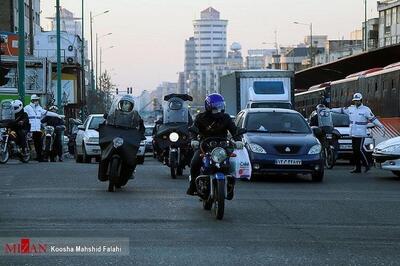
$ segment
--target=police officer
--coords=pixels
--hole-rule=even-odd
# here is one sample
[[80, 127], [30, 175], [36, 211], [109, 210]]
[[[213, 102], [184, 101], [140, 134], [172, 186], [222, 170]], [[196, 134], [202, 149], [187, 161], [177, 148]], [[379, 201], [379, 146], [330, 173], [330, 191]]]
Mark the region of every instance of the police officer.
[[[62, 137], [62, 133], [63, 129], [60, 127], [64, 126], [64, 122], [62, 118], [49, 116], [46, 115], [41, 121], [42, 124], [46, 124], [49, 126], [53, 126], [55, 130], [55, 135], [54, 142], [52, 154], [50, 156], [50, 161], [54, 162], [55, 161], [55, 157], [58, 156], [59, 163], [63, 161]], [[48, 110], [55, 113], [58, 111], [58, 107], [56, 106], [51, 106]], [[47, 158], [44, 159], [47, 161]]]
[[[214, 93], [206, 97], [205, 102], [205, 112], [198, 114], [194, 121], [193, 126], [198, 129], [198, 134], [192, 135], [192, 140], [191, 144], [196, 150], [192, 159], [190, 169], [190, 184], [186, 194], [191, 195], [195, 195], [197, 190], [195, 180], [200, 174], [202, 160], [200, 156], [199, 143], [197, 137], [199, 134], [200, 141], [210, 137], [216, 137], [227, 138], [228, 130], [232, 136], [235, 136], [237, 132], [237, 128], [229, 114], [225, 113], [225, 103], [224, 99], [220, 94]], [[235, 137], [237, 148], [242, 148], [244, 144], [240, 141], [240, 137]], [[229, 197], [233, 197], [233, 189], [232, 193]]]
[[31, 126], [30, 132], [32, 132], [32, 136], [34, 143], [35, 151], [37, 155], [36, 161], [42, 162], [42, 143], [41, 120], [45, 115], [55, 117], [61, 118], [57, 113], [49, 112], [42, 108], [39, 103], [40, 98], [34, 93], [31, 97], [31, 103], [24, 107], [24, 111], [28, 114], [29, 122]]
[[14, 100], [12, 103], [12, 107], [15, 115], [15, 119], [10, 128], [10, 129], [15, 131], [17, 135], [17, 141], [18, 145], [22, 148], [23, 152], [23, 153], [27, 152], [27, 143], [26, 136], [30, 129], [30, 125], [27, 113], [23, 111], [23, 103], [19, 100]]
[[331, 111], [341, 113], [348, 114], [350, 121], [350, 134], [352, 138], [352, 144], [353, 152], [355, 163], [355, 169], [352, 170], [351, 173], [361, 173], [361, 162], [365, 167], [365, 172], [369, 172], [370, 168], [364, 149], [364, 142], [367, 135], [367, 127], [369, 122], [370, 122], [381, 128], [383, 132], [383, 135], [385, 135], [385, 128], [380, 122], [374, 115], [370, 109], [366, 106], [362, 104], [363, 97], [361, 93], [355, 93], [352, 100], [354, 104], [346, 108], [337, 108], [331, 109]]

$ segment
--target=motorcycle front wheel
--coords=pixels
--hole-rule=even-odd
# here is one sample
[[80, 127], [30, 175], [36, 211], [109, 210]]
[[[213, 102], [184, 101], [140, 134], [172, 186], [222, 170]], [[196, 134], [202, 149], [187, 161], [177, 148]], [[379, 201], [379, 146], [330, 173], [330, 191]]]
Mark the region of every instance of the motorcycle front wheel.
[[110, 192], [114, 192], [115, 190], [115, 188], [118, 182], [119, 176], [119, 170], [118, 172], [119, 165], [119, 161], [117, 158], [113, 158], [110, 163], [109, 180], [109, 184], [108, 191]]
[[10, 155], [9, 157], [9, 152], [7, 146], [5, 149], [4, 145], [6, 144], [2, 143], [0, 145], [0, 164], [4, 164], [8, 162]]
[[224, 215], [225, 197], [225, 180], [217, 180], [217, 182], [215, 182], [214, 191], [214, 214], [217, 220], [222, 220]]
[[332, 169], [335, 163], [335, 156], [334, 152], [332, 148], [326, 148], [325, 151], [325, 165], [328, 169]]

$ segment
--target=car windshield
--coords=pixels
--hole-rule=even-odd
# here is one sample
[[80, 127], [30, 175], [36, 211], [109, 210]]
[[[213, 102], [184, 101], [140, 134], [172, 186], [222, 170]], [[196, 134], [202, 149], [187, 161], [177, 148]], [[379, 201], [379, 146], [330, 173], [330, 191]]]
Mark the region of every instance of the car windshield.
[[249, 113], [247, 117], [246, 124], [246, 128], [248, 132], [255, 132], [278, 133], [286, 133], [303, 134], [307, 134], [311, 133], [311, 129], [307, 124], [304, 118], [299, 114], [295, 113], [273, 112], [259, 112], [255, 113]]
[[347, 114], [343, 114], [333, 113], [332, 111], [332, 115], [333, 125], [335, 127], [349, 127], [350, 123], [349, 116]]
[[104, 122], [104, 118], [102, 117], [93, 117], [91, 121], [88, 129], [98, 129], [99, 125], [100, 124]]
[[145, 130], [145, 136], [152, 136], [153, 131], [153, 127], [146, 127]]

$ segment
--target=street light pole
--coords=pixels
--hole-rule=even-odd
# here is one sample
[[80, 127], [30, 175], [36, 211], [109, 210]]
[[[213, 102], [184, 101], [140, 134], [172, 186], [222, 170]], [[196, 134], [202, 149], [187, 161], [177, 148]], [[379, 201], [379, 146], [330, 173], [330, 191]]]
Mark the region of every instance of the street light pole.
[[60, 0], [56, 0], [56, 21], [57, 41], [57, 101], [58, 107], [61, 113], [63, 113], [61, 98], [62, 97], [61, 78], [61, 47], [60, 28]]
[[24, 13], [25, 9], [25, 5], [24, 0], [19, 0], [18, 3], [18, 24], [19, 22], [18, 29], [19, 40], [18, 45], [19, 49], [18, 58], [18, 88], [19, 96], [20, 100], [24, 103], [25, 97], [25, 26], [24, 28], [25, 22], [25, 15]]
[[[109, 33], [101, 36], [99, 38], [97, 32], [96, 34], [96, 62], [95, 66], [96, 74], [96, 84], [100, 84], [99, 83], [99, 79], [98, 64], [99, 66], [98, 61], [98, 43], [101, 38], [111, 35], [113, 33]], [[98, 90], [97, 85], [96, 86], [96, 91]], [[101, 76], [101, 73], [100, 74]]]
[[82, 72], [81, 76], [82, 82], [82, 90], [81, 88], [82, 94], [81, 98], [82, 102], [81, 115], [82, 113], [81, 118], [83, 118], [83, 103], [87, 103], [86, 102], [86, 85], [85, 78], [86, 80], [85, 66], [85, 47], [84, 28], [84, 13], [85, 15], [84, 8], [84, 0], [82, 0], [81, 5], [82, 3], [81, 13], [82, 11], [82, 31], [81, 35], [82, 35], [81, 41], [82, 39], [81, 52], [81, 64]]
[[[102, 47], [100, 47], [100, 57], [99, 66], [100, 64], [99, 69], [99, 75], [100, 73], [99, 79], [100, 91], [102, 88], [102, 51], [103, 51]], [[111, 46], [105, 49], [104, 48], [105, 52], [106, 50], [114, 48], [116, 46]]]
[[91, 86], [92, 90], [96, 90], [96, 87], [94, 75], [94, 68], [93, 64], [94, 59], [93, 54], [93, 22], [95, 17], [108, 13], [111, 10], [107, 10], [103, 12], [96, 15], [92, 15], [92, 12], [90, 12], [90, 29], [91, 47]]
[[367, 39], [368, 41], [367, 36], [367, 0], [364, 0], [364, 7], [365, 11], [364, 9], [365, 14], [364, 21], [364, 51], [367, 51], [368, 50]]
[[313, 25], [311, 22], [310, 24], [297, 22], [293, 22], [294, 24], [303, 25], [309, 26], [310, 30], [310, 53], [309, 51], [310, 56], [310, 60], [311, 68], [314, 64], [314, 57], [313, 53], [314, 55], [313, 48]]

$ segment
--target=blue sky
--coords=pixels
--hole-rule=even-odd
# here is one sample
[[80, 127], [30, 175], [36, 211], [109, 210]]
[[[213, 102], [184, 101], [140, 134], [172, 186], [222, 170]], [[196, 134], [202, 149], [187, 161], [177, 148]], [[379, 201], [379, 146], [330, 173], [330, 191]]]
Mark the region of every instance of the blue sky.
[[[87, 23], [90, 10], [95, 14], [111, 9], [110, 13], [96, 17], [94, 31], [100, 35], [112, 32], [112, 36], [103, 38], [101, 44], [104, 48], [114, 45], [114, 49], [107, 50], [103, 55], [104, 69], [114, 69], [113, 81], [122, 88], [133, 86], [137, 95], [143, 89], [153, 90], [162, 81], [177, 81], [177, 72], [183, 70], [184, 50], [184, 40], [193, 34], [192, 20], [198, 18], [201, 10], [211, 6], [219, 10], [223, 19], [228, 19], [228, 45], [234, 41], [242, 44], [244, 57], [250, 48], [265, 48], [273, 45], [262, 45], [262, 42], [274, 43], [274, 29], [278, 31], [278, 42], [283, 45], [296, 44], [302, 41], [309, 32], [308, 27], [293, 24], [294, 21], [313, 23], [314, 33], [328, 35], [330, 39], [348, 38], [351, 31], [361, 27], [364, 16], [364, 0], [239, 0], [89, 0], [85, 0], [86, 16]], [[54, 15], [54, 0], [41, 0], [42, 18], [42, 24], [45, 28], [49, 24], [45, 17]], [[81, 13], [81, 0], [61, 0], [61, 5], [74, 12], [78, 17]], [[368, 0], [368, 17], [377, 16], [376, 5], [376, 0]], [[86, 23], [86, 37], [89, 37], [88, 24]]]

